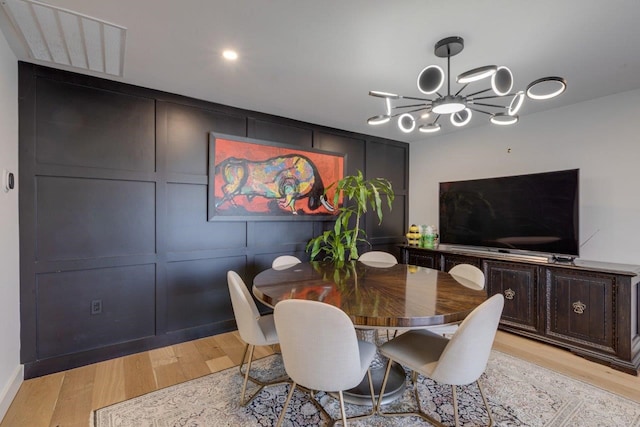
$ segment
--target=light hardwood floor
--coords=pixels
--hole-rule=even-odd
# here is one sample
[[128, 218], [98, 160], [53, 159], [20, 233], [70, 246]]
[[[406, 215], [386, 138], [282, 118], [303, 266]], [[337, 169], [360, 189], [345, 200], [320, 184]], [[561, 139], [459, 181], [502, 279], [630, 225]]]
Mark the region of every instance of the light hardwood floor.
[[[1, 423], [0, 427], [88, 427], [91, 410], [96, 409], [165, 387], [238, 365], [244, 348], [237, 332], [223, 334], [124, 357], [24, 381], [15, 399]], [[563, 350], [499, 331], [494, 344], [494, 349], [513, 355], [624, 396], [640, 403], [640, 377], [625, 374], [581, 358]], [[256, 348], [256, 357], [263, 357], [272, 353], [270, 348]]]

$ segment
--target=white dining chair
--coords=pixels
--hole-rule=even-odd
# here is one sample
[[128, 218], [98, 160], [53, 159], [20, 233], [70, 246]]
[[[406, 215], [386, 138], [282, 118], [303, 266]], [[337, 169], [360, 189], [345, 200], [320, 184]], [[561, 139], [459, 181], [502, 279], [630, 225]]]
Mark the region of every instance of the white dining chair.
[[467, 287], [480, 290], [484, 289], [485, 285], [485, 276], [481, 269], [471, 264], [457, 264], [449, 270], [449, 274], [451, 275], [462, 284]]
[[[484, 289], [485, 285], [485, 277], [483, 272], [476, 266], [469, 264], [457, 264], [449, 270], [449, 274], [457, 281], [468, 288], [480, 290]], [[425, 329], [443, 336], [449, 338], [455, 333], [459, 326], [459, 323], [452, 323], [450, 324], [446, 324], [427, 327]]]
[[[428, 377], [439, 383], [452, 386], [455, 426], [459, 425], [458, 405], [456, 387], [468, 385], [475, 382], [479, 390], [489, 417], [489, 425], [493, 425], [493, 417], [479, 380], [486, 368], [504, 304], [504, 297], [500, 294], [496, 294], [481, 304], [467, 316], [451, 339], [448, 339], [424, 329], [409, 331], [380, 346], [380, 353], [389, 359], [380, 394], [383, 395], [392, 362], [397, 362], [415, 373]], [[418, 412], [390, 413], [383, 413], [381, 409], [381, 399], [378, 400], [377, 409], [380, 414], [388, 416], [393, 415], [401, 416], [416, 415], [438, 425], [440, 424], [422, 410], [414, 374], [414, 392], [418, 407]]]
[[358, 340], [353, 323], [345, 312], [334, 306], [316, 301], [292, 299], [277, 303], [274, 310], [275, 323], [280, 339], [280, 346], [286, 372], [292, 380], [291, 387], [276, 426], [281, 426], [288, 406], [296, 387], [301, 386], [311, 391], [311, 400], [319, 409], [331, 419], [320, 403], [314, 398], [314, 391], [338, 392], [343, 427], [348, 425], [344, 404], [343, 391], [358, 386], [367, 373], [372, 401], [372, 413], [350, 418], [350, 420], [373, 416], [375, 408], [375, 396], [369, 366], [376, 354], [376, 346], [371, 343]]
[[[240, 400], [241, 405], [246, 405], [261, 391], [264, 386], [286, 382], [287, 378], [280, 378], [271, 382], [264, 382], [250, 375], [250, 372], [254, 354], [255, 346], [271, 346], [279, 343], [274, 321], [273, 315], [267, 315], [261, 316], [253, 299], [241, 277], [234, 271], [228, 271], [227, 276], [229, 290], [234, 314], [241, 339], [246, 343], [239, 368], [240, 372], [244, 377]], [[248, 379], [258, 385], [259, 389], [245, 402], [244, 400]], [[242, 368], [245, 362], [248, 350], [249, 354], [246, 371], [242, 373]]]
[[283, 255], [275, 258], [272, 263], [272, 269], [278, 270], [285, 269], [293, 265], [301, 263], [301, 260], [294, 256], [288, 255]]
[[369, 251], [359, 256], [358, 261], [375, 266], [380, 265], [396, 265], [398, 262], [395, 256], [387, 252], [381, 251]]

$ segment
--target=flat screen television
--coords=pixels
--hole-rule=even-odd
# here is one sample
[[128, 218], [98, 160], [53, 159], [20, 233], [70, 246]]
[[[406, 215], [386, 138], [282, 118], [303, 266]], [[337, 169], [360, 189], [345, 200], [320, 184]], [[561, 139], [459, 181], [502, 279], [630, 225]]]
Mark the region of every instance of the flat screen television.
[[504, 252], [517, 252], [524, 251], [574, 257], [579, 256], [579, 169], [522, 175], [440, 183], [439, 192], [439, 226], [440, 242], [444, 244], [477, 247], [485, 249], [495, 249]]

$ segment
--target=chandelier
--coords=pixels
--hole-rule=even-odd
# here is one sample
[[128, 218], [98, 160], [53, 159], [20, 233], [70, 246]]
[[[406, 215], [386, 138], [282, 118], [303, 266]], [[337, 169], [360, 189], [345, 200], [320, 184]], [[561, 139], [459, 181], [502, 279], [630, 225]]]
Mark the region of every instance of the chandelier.
[[[385, 114], [375, 116], [368, 119], [368, 124], [377, 125], [384, 124], [395, 118], [401, 131], [409, 133], [415, 130], [425, 133], [438, 132], [441, 128], [439, 120], [442, 115], [449, 115], [450, 123], [458, 128], [471, 122], [472, 112], [488, 115], [491, 123], [498, 125], [514, 125], [519, 119], [518, 113], [526, 98], [534, 100], [550, 99], [563, 93], [566, 88], [566, 80], [561, 77], [544, 77], [531, 82], [524, 91], [513, 92], [513, 76], [509, 68], [504, 66], [488, 65], [472, 69], [457, 76], [456, 82], [463, 85], [456, 93], [451, 93], [450, 59], [464, 49], [464, 40], [456, 35], [442, 39], [435, 44], [434, 53], [437, 57], [447, 58], [447, 81], [446, 96], [439, 92], [445, 82], [445, 71], [438, 65], [427, 66], [418, 74], [417, 83], [418, 90], [426, 95], [434, 95], [434, 98], [413, 97], [378, 91], [370, 91], [368, 95], [384, 99]], [[490, 78], [492, 87], [466, 94], [462, 93], [471, 83]], [[427, 122], [417, 127], [417, 120]], [[408, 104], [402, 101], [419, 101]]]

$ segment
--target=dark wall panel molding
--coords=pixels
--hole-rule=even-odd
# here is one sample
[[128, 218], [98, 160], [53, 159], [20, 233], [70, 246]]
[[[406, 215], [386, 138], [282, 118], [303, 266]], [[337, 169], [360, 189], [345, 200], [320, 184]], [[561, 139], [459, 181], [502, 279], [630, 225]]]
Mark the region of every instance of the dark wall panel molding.
[[155, 183], [146, 182], [103, 180], [40, 176], [36, 178], [37, 229], [37, 260], [41, 261], [109, 257], [155, 253]]
[[207, 176], [207, 165], [208, 135], [211, 131], [228, 134], [244, 136], [246, 131], [246, 117], [197, 108], [169, 102], [158, 103], [159, 116], [162, 113], [166, 129], [167, 172], [183, 174]]
[[231, 319], [233, 315], [226, 278], [227, 270], [237, 271], [240, 275], [244, 275], [246, 263], [246, 257], [242, 256], [172, 262], [167, 264], [167, 332], [173, 332], [208, 324], [213, 324]]
[[63, 355], [133, 340], [155, 335], [154, 303], [155, 271], [155, 264], [43, 274], [37, 275], [38, 333], [38, 353], [41, 358]]
[[36, 156], [38, 163], [151, 172], [155, 170], [155, 138], [154, 99], [121, 94], [42, 78], [36, 80], [36, 91], [38, 99], [36, 106]]
[[271, 141], [275, 141], [286, 144], [297, 146], [303, 148], [313, 148], [313, 131], [307, 127], [301, 127], [270, 121], [250, 118], [248, 122], [248, 137], [256, 139]]
[[249, 287], [256, 273], [270, 267], [273, 258], [289, 253], [307, 261], [306, 241], [332, 225], [330, 221], [207, 221], [208, 133], [221, 133], [346, 154], [347, 174], [361, 170], [368, 177], [379, 176], [393, 180], [398, 195], [391, 212], [385, 211], [385, 221], [380, 228], [374, 218], [365, 217], [366, 230], [375, 247], [393, 251], [406, 229], [409, 145], [144, 88], [21, 62], [19, 66], [20, 162], [21, 356], [27, 378], [235, 329], [226, 280], [227, 270], [237, 270]]
[[207, 185], [177, 184], [172, 183], [167, 185], [167, 227], [166, 231], [167, 245], [166, 250], [172, 252], [245, 247], [247, 241], [246, 222], [207, 222]]

